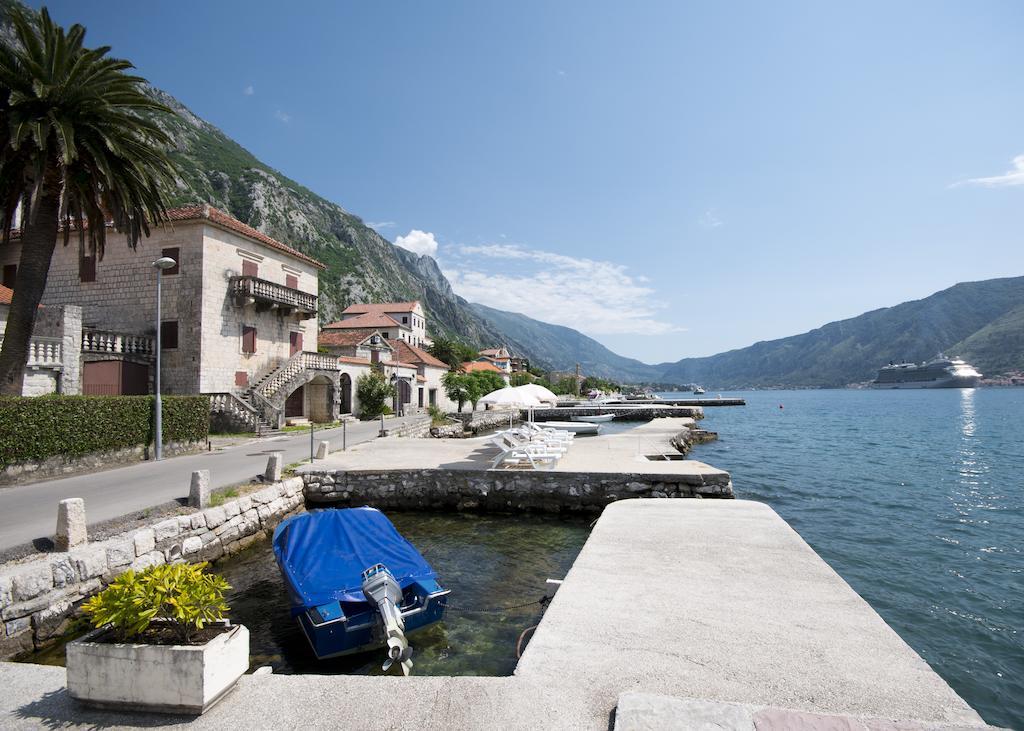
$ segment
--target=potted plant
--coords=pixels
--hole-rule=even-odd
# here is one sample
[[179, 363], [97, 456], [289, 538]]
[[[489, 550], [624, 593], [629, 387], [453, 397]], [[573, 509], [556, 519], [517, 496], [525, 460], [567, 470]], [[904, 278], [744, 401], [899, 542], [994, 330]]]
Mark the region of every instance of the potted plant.
[[127, 571], [116, 578], [107, 588], [82, 605], [96, 629], [67, 646], [66, 659], [68, 692], [76, 700], [99, 707], [120, 707], [162, 712], [202, 714], [228, 692], [249, 667], [249, 632], [243, 625], [232, 625], [224, 618], [228, 608], [223, 596], [230, 587], [221, 576], [204, 572], [205, 563], [152, 566], [141, 572]]

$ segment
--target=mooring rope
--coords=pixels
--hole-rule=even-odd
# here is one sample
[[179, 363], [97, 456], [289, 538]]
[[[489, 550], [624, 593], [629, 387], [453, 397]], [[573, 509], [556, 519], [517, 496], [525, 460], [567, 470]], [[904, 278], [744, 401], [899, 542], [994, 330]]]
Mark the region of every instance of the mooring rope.
[[550, 600], [548, 596], [544, 596], [539, 599], [519, 604], [507, 606], [488, 608], [466, 608], [452, 607], [450, 601], [446, 604], [448, 612], [467, 613], [498, 613], [507, 612], [528, 607], [535, 605], [545, 606]]
[[520, 634], [518, 639], [516, 643], [516, 656], [517, 660], [521, 658], [522, 654], [522, 643], [527, 633], [537, 629], [540, 625], [534, 625], [527, 628]]

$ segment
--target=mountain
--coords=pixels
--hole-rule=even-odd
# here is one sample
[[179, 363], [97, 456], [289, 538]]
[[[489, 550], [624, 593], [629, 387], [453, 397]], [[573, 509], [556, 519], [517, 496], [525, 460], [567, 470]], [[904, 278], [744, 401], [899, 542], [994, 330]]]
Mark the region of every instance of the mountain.
[[942, 352], [964, 357], [988, 376], [1024, 367], [1024, 276], [958, 284], [925, 298], [866, 313], [854, 318], [830, 323], [809, 332], [703, 358], [687, 358], [663, 368], [659, 380], [677, 383], [698, 382], [718, 389], [773, 386], [836, 387], [872, 379], [880, 366], [896, 360], [922, 361]]
[[514, 352], [530, 353], [531, 362], [544, 368], [569, 371], [579, 362], [583, 373], [609, 379], [633, 382], [658, 380], [659, 368], [614, 353], [595, 340], [571, 328], [545, 323], [521, 314], [498, 310], [476, 303], [469, 305], [492, 331], [504, 333], [504, 343]]

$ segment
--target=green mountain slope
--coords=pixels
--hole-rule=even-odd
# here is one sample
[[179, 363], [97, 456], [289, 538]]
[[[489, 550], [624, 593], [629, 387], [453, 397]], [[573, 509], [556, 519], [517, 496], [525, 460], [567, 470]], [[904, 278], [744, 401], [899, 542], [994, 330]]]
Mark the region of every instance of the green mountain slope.
[[545, 323], [518, 313], [505, 312], [474, 303], [470, 305], [492, 331], [504, 333], [506, 345], [516, 352], [530, 354], [531, 362], [544, 368], [569, 371], [578, 363], [585, 374], [630, 382], [657, 380], [658, 369], [637, 360], [618, 355], [596, 341], [571, 328]]
[[892, 360], [924, 360], [941, 351], [972, 357], [971, 362], [987, 375], [1005, 371], [1005, 363], [1020, 362], [1024, 352], [1024, 322], [1019, 308], [1024, 304], [1024, 276], [958, 284], [923, 299], [869, 312], [851, 319], [831, 323], [807, 333], [766, 342], [704, 358], [686, 358], [662, 370], [662, 379], [668, 382], [700, 382], [716, 388], [764, 387], [771, 386], [834, 387], [872, 379], [880, 366]]
[[948, 349], [975, 364], [987, 375], [994, 375], [1017, 371], [1024, 371], [1024, 304], [1011, 310], [965, 339]]

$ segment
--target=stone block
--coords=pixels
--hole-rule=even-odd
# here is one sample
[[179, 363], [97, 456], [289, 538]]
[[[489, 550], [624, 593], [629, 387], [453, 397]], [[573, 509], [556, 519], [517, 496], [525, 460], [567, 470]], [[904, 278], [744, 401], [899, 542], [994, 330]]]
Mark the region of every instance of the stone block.
[[32, 615], [31, 621], [35, 634], [36, 641], [45, 641], [61, 634], [67, 629], [73, 607], [72, 601], [66, 599], [62, 599], [45, 609]]
[[113, 569], [129, 565], [136, 557], [135, 552], [134, 541], [115, 541], [107, 544], [106, 553], [106, 557], [107, 569]]
[[239, 515], [241, 511], [237, 500], [233, 500], [228, 502], [223, 505], [225, 514], [229, 519]]
[[209, 470], [197, 470], [192, 472], [191, 477], [188, 505], [192, 507], [202, 509], [209, 507], [210, 495], [211, 491], [210, 484], [210, 474]]
[[330, 450], [329, 441], [323, 440], [318, 442], [316, 447], [315, 458], [322, 460], [328, 457]]
[[253, 504], [252, 498], [248, 496], [242, 496], [236, 501], [239, 507], [240, 512], [244, 513], [252, 508]]
[[134, 548], [136, 556], [141, 556], [154, 550], [156, 543], [156, 535], [154, 529], [150, 528], [135, 533], [133, 537]]
[[223, 507], [213, 507], [205, 510], [206, 526], [211, 529], [218, 527], [227, 520], [226, 512]]
[[283, 468], [283, 452], [274, 452], [269, 456], [264, 476], [265, 481], [272, 482], [277, 482], [281, 480]]
[[86, 518], [84, 500], [80, 498], [68, 498], [58, 502], [58, 509], [55, 542], [56, 549], [63, 552], [84, 545], [87, 541]]
[[172, 518], [156, 524], [154, 527], [155, 535], [155, 540], [158, 542], [176, 537], [180, 534], [180, 526], [176, 518]]
[[48, 559], [28, 564], [26, 568], [13, 575], [12, 582], [12, 597], [14, 601], [25, 601], [36, 597], [53, 588], [53, 572]]
[[268, 506], [264, 505], [260, 505], [257, 509], [257, 511], [261, 525], [265, 524], [270, 518], [272, 513]]
[[165, 557], [163, 552], [154, 550], [139, 556], [133, 560], [130, 567], [133, 571], [140, 572], [148, 568], [165, 563]]
[[66, 586], [77, 582], [77, 573], [69, 554], [56, 554], [51, 559], [51, 566], [53, 574], [53, 583], [55, 588], [62, 588]]
[[5, 636], [12, 637], [20, 633], [31, 629], [31, 618], [26, 616], [26, 617], [17, 618], [4, 623]]
[[107, 557], [105, 547], [96, 546], [77, 550], [69, 554], [79, 579], [83, 581], [101, 576], [107, 568]]
[[192, 515], [181, 515], [183, 516], [178, 516], [177, 520], [179, 525], [179, 534], [189, 532], [192, 528]]
[[3, 607], [13, 602], [12, 585], [12, 577], [9, 575], [0, 575], [0, 607]]
[[203, 541], [200, 537], [196, 536], [194, 537], [186, 538], [182, 545], [182, 555], [187, 556], [197, 553], [203, 548]]
[[205, 514], [201, 512], [197, 512], [190, 516], [190, 528], [193, 530], [201, 529], [206, 527], [206, 518]]

